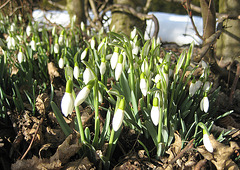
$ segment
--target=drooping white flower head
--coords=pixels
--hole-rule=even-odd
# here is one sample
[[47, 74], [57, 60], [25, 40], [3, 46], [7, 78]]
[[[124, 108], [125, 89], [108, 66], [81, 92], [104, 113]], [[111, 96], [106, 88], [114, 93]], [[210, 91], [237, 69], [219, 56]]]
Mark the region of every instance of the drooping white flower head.
[[81, 28], [81, 29], [84, 33], [86, 30], [85, 31], [85, 26], [84, 22], [81, 22], [81, 26], [80, 24]]
[[58, 43], [55, 43], [54, 46], [54, 53], [57, 54], [59, 53], [59, 47]]
[[148, 89], [147, 84], [146, 77], [145, 79], [145, 74], [143, 73], [141, 73], [140, 78], [140, 89], [143, 95], [146, 96], [147, 94]]
[[80, 71], [79, 67], [77, 63], [75, 63], [74, 70], [73, 69], [73, 74], [75, 79], [78, 80], [79, 74], [80, 76]]
[[135, 38], [137, 31], [135, 27], [131, 32], [130, 34], [130, 38], [133, 39], [134, 39], [134, 36]]
[[73, 84], [72, 86], [72, 80], [68, 80], [66, 86], [66, 92], [65, 92], [61, 102], [61, 108], [62, 112], [66, 118], [69, 114], [71, 115], [74, 108], [74, 99], [72, 93]]
[[93, 36], [90, 43], [91, 49], [95, 49], [95, 40]]
[[208, 81], [207, 80], [204, 84], [203, 89], [204, 92], [208, 92], [210, 89], [211, 83]]
[[33, 35], [32, 40], [30, 43], [32, 50], [35, 51], [37, 50], [36, 42], [34, 37]]
[[208, 112], [209, 106], [209, 101], [207, 96], [205, 95], [201, 101], [200, 104], [200, 108], [202, 112], [203, 110], [206, 114]]
[[52, 29], [52, 36], [54, 37], [56, 33], [56, 27], [55, 25]]
[[89, 81], [95, 78], [94, 77], [94, 76], [90, 68], [86, 67], [86, 68], [83, 74], [83, 82], [86, 84], [88, 84]]
[[118, 58], [118, 62], [115, 70], [115, 75], [116, 81], [118, 81], [122, 73], [123, 67], [123, 56], [121, 53]]
[[114, 115], [112, 122], [112, 125], [113, 129], [115, 132], [118, 131], [119, 128], [121, 127], [124, 117], [125, 101], [125, 99], [121, 99], [120, 104], [119, 102], [119, 106], [117, 110]]
[[203, 143], [207, 151], [210, 151], [208, 152], [212, 153], [214, 149], [213, 148], [213, 147], [209, 138], [209, 136], [208, 132], [206, 132], [203, 128]]
[[189, 87], [189, 95], [192, 97], [199, 89], [202, 85], [202, 81], [198, 80], [197, 82], [195, 79], [193, 79]]
[[26, 33], [28, 37], [31, 35], [32, 31], [32, 28], [29, 24], [26, 28]]
[[85, 48], [83, 52], [81, 54], [81, 60], [84, 60], [87, 55], [88, 49], [89, 48]]
[[59, 68], [63, 69], [64, 67], [64, 59], [62, 57], [59, 59], [58, 66], [59, 64]]
[[74, 104], [74, 106], [78, 106], [84, 102], [88, 96], [90, 92], [90, 91], [92, 88], [94, 84], [94, 80], [91, 80], [78, 94], [76, 97]]
[[11, 34], [10, 34], [7, 39], [6, 42], [7, 40], [7, 45], [8, 49], [14, 49], [16, 44], [15, 40], [12, 36]]
[[149, 70], [149, 66], [146, 58], [145, 58], [141, 66], [141, 71], [145, 73], [146, 76], [149, 76], [150, 72]]
[[160, 116], [160, 111], [159, 102], [157, 97], [156, 96], [153, 100], [153, 105], [151, 111], [150, 115], [151, 113], [151, 119], [154, 125], [157, 126], [159, 122]]
[[58, 40], [60, 46], [64, 45], [64, 40], [65, 42], [64, 37], [64, 30], [62, 30]]
[[118, 62], [119, 53], [118, 48], [119, 47], [115, 47], [114, 50], [114, 51], [111, 58], [110, 62], [112, 70], [113, 69], [115, 69]]
[[98, 100], [100, 104], [103, 102], [103, 97], [100, 91], [98, 91]]
[[99, 68], [101, 76], [102, 75], [104, 75], [106, 71], [106, 61], [101, 61], [100, 68]]
[[23, 54], [21, 47], [20, 50], [17, 57], [18, 57], [19, 64], [20, 63], [21, 63], [26, 60], [24, 53]]

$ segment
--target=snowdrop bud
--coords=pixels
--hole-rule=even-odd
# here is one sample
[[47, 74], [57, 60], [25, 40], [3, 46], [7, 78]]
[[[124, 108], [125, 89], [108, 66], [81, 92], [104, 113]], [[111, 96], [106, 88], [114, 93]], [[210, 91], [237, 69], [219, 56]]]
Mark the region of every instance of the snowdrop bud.
[[21, 47], [20, 50], [18, 54], [18, 59], [19, 63], [21, 63], [26, 60], [25, 57], [25, 55], [23, 53]]
[[213, 151], [213, 147], [209, 138], [209, 134], [204, 128], [203, 130], [203, 143], [207, 151], [209, 151], [211, 154]]
[[86, 30], [85, 31], [85, 26], [84, 22], [81, 22], [81, 29], [84, 33]]
[[148, 77], [150, 73], [148, 65], [147, 59], [145, 58], [141, 66], [141, 68], [142, 72], [144, 72]]
[[15, 23], [12, 23], [10, 27], [10, 31], [13, 32], [15, 32]]
[[118, 62], [119, 53], [118, 52], [118, 47], [115, 47], [114, 50], [114, 52], [112, 56], [110, 62], [112, 70], [113, 69], [115, 69]]
[[107, 56], [106, 54], [106, 60], [110, 60], [112, 56], [112, 54], [108, 54]]
[[112, 125], [113, 129], [115, 132], [118, 131], [119, 128], [121, 127], [123, 119], [124, 119], [124, 114], [125, 104], [125, 100], [124, 98], [122, 99], [121, 100], [119, 104], [119, 106], [117, 110], [114, 115], [112, 122]]
[[54, 37], [56, 33], [56, 27], [55, 25], [52, 29], [52, 37]]
[[98, 99], [99, 103], [102, 103], [103, 102], [103, 98], [101, 93], [102, 92], [98, 91]]
[[81, 60], [84, 60], [87, 55], [88, 49], [89, 48], [85, 48], [85, 49], [81, 54]]
[[209, 106], [209, 101], [207, 95], [206, 97], [206, 93], [205, 95], [201, 101], [200, 104], [200, 108], [202, 112], [203, 110], [206, 114], [208, 112]]
[[78, 106], [84, 102], [88, 96], [90, 92], [90, 90], [91, 90], [93, 86], [95, 81], [93, 80], [91, 80], [78, 94], [75, 100], [74, 105], [74, 106]]
[[59, 53], [59, 47], [58, 40], [59, 39], [55, 38], [54, 49], [54, 53], [57, 54]]
[[118, 81], [122, 73], [123, 67], [123, 56], [121, 53], [118, 58], [118, 62], [115, 70], [115, 75], [116, 81]]
[[93, 36], [90, 43], [91, 49], [95, 49], [95, 40]]
[[158, 81], [161, 80], [161, 75], [160, 74], [156, 74], [154, 81], [156, 83], [160, 82]]
[[66, 92], [65, 92], [61, 102], [61, 108], [62, 112], [66, 118], [69, 114], [71, 115], [72, 112], [74, 107], [74, 99], [72, 95], [72, 89], [73, 87], [72, 80], [68, 80], [66, 84]]
[[33, 51], [36, 51], [37, 48], [36, 43], [34, 36], [33, 35], [32, 40], [30, 43], [31, 47]]
[[7, 40], [7, 45], [8, 49], [14, 49], [16, 44], [15, 40], [12, 36], [11, 34], [10, 34], [7, 39], [6, 42]]
[[28, 25], [26, 29], [27, 36], [29, 37], [30, 36], [32, 32], [32, 28], [31, 25]]
[[80, 71], [79, 67], [77, 63], [75, 63], [73, 74], [75, 79], [78, 80], [79, 74], [80, 76]]
[[139, 49], [140, 49], [139, 46], [135, 46], [132, 50], [133, 57], [136, 57], [133, 55], [138, 55]]
[[94, 77], [94, 76], [91, 70], [91, 68], [90, 70], [87, 66], [83, 74], [83, 82], [86, 84], [88, 84], [89, 81], [95, 78]]
[[59, 64], [59, 68], [63, 69], [64, 67], [64, 59], [62, 57], [59, 59], [58, 66]]
[[189, 90], [189, 94], [191, 97], [198, 91], [202, 84], [202, 82], [200, 80], [196, 81], [197, 80], [193, 79], [190, 85]]
[[160, 111], [159, 102], [157, 97], [156, 96], [153, 100], [153, 106], [151, 110], [151, 118], [154, 125], [157, 126], [159, 122], [160, 115]]
[[134, 39], [134, 36], [135, 38], [137, 31], [135, 27], [131, 32], [130, 35], [131, 39]]
[[209, 81], [206, 81], [203, 87], [204, 92], [208, 92], [210, 88], [210, 84], [211, 85]]
[[64, 45], [64, 30], [62, 30], [60, 35], [59, 38], [58, 43], [59, 41], [59, 45], [62, 45], [60, 46]]
[[105, 74], [106, 70], [106, 61], [101, 61], [100, 68], [99, 67], [100, 71], [100, 74], [103, 75]]
[[143, 95], [146, 96], [147, 94], [148, 86], [147, 88], [147, 83], [145, 78], [145, 74], [143, 73], [141, 73], [140, 78], [140, 89]]

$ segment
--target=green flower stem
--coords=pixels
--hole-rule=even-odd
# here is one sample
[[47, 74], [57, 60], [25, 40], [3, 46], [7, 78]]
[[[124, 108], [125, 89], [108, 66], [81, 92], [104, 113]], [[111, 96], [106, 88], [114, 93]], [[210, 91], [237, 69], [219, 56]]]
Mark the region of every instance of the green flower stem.
[[[78, 125], [80, 133], [81, 139], [82, 142], [85, 143], [86, 143], [84, 130], [82, 124], [80, 110], [78, 106], [75, 106], [75, 110], [76, 112]], [[75, 90], [72, 90], [72, 94], [74, 98], [74, 101], [76, 99], [76, 95], [74, 91]]]
[[96, 78], [93, 89], [94, 100], [95, 116], [95, 135], [93, 141], [93, 145], [96, 149], [98, 141], [99, 137], [100, 128], [99, 113], [99, 109], [98, 94], [98, 81]]
[[161, 142], [162, 138], [162, 127], [163, 115], [163, 111], [161, 107], [160, 109], [160, 115], [158, 127], [158, 137], [157, 138], [158, 144]]
[[112, 129], [110, 138], [108, 147], [106, 157], [107, 161], [111, 160], [110, 159], [112, 146], [113, 146], [114, 137], [115, 131]]
[[[150, 110], [150, 105], [151, 107], [150, 103], [150, 99], [151, 97], [149, 93], [147, 93], [147, 106]], [[146, 79], [147, 83], [147, 90], [149, 90], [149, 78]]]

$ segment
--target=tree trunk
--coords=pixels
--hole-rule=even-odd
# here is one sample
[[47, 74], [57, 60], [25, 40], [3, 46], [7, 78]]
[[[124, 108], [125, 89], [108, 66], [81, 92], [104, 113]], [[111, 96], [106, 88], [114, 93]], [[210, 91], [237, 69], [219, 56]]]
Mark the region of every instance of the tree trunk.
[[[217, 42], [217, 49], [216, 54], [218, 58], [223, 60], [224, 63], [233, 62], [231, 61], [237, 60], [239, 63], [240, 61], [240, 20], [235, 20], [227, 19], [223, 24], [225, 28], [224, 29], [221, 36], [220, 37]], [[238, 0], [220, 0], [219, 3], [219, 12], [231, 15], [240, 15], [240, 1]]]
[[[111, 30], [114, 25], [115, 25], [115, 32], [122, 32], [128, 35], [130, 35], [130, 34], [134, 27], [135, 26], [140, 29], [144, 33], [146, 25], [146, 22], [141, 20], [138, 18], [130, 14], [121, 12], [119, 11], [112, 11], [112, 21], [110, 27]], [[137, 11], [142, 12], [143, 10], [144, 5], [144, 1], [142, 0], [114, 0], [114, 4], [128, 5], [129, 6], [133, 8]]]
[[[206, 45], [205, 39], [209, 38], [211, 35], [215, 33], [216, 23], [216, 14], [214, 2], [213, 0], [200, 0], [201, 10], [201, 12], [203, 20], [203, 46]], [[214, 57], [214, 49], [212, 46], [207, 52], [205, 55], [204, 60], [208, 62], [211, 65], [215, 65], [216, 63], [216, 61]]]
[[76, 24], [80, 24], [82, 20], [85, 24], [86, 22], [86, 18], [84, 8], [84, 0], [67, 0], [67, 9], [71, 19], [75, 14], [76, 16]]

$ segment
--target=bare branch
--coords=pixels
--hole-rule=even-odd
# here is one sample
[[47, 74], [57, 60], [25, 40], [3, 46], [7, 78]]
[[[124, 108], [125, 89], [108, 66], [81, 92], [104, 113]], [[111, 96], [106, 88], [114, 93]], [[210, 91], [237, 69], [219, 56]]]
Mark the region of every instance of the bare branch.
[[56, 7], [61, 9], [62, 10], [66, 10], [66, 7], [62, 5], [52, 1], [53, 0], [48, 0], [48, 3]]
[[143, 9], [144, 13], [147, 13], [149, 9], [152, 2], [152, 0], [147, 0], [145, 7]]
[[102, 4], [98, 10], [99, 13], [104, 10], [109, 2], [109, 0], [104, 0], [106, 1]]
[[100, 22], [98, 13], [97, 9], [93, 0], [89, 0], [90, 5], [92, 9], [92, 11], [94, 15], [93, 23], [95, 20], [97, 23], [98, 28], [101, 28], [102, 26], [102, 22]]
[[3, 4], [0, 6], [0, 10], [1, 9], [5, 6], [11, 1], [9, 0], [7, 1]]
[[111, 10], [113, 11], [117, 11], [126, 12], [133, 15], [133, 16], [137, 17], [142, 20], [151, 19], [153, 20], [155, 27], [153, 36], [156, 37], [157, 37], [159, 30], [159, 24], [157, 19], [153, 14], [151, 15], [140, 13], [138, 12], [133, 8], [126, 5], [116, 4], [114, 4], [110, 6], [105, 9], [100, 16], [100, 19], [102, 19], [106, 12]]

